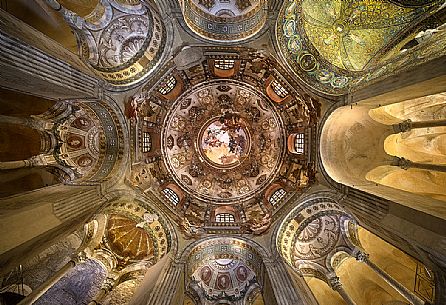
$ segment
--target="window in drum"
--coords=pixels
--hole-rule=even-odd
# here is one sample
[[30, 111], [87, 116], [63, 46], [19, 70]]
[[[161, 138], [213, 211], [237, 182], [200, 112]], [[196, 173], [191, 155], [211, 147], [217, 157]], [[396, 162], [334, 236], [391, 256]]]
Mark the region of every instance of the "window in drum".
[[151, 139], [150, 133], [148, 132], [144, 132], [143, 134], [142, 145], [142, 149], [143, 153], [150, 152], [152, 144]]
[[176, 206], [177, 206], [179, 202], [179, 198], [175, 191], [169, 188], [166, 188], [162, 190], [163, 193], [168, 200]]
[[295, 152], [298, 154], [302, 154], [304, 153], [305, 141], [304, 135], [303, 133], [299, 133], [297, 134], [296, 135], [294, 144], [295, 148]]
[[220, 59], [214, 61], [214, 67], [221, 70], [229, 70], [234, 68], [235, 60], [227, 59]]
[[234, 223], [235, 221], [235, 216], [229, 213], [218, 213], [220, 214], [216, 214], [216, 222], [221, 223]]
[[177, 82], [176, 78], [174, 76], [170, 76], [167, 80], [162, 82], [158, 91], [160, 93], [163, 95], [165, 95], [171, 92], [174, 88]]
[[273, 80], [271, 84], [271, 86], [273, 90], [279, 97], [284, 98], [289, 94], [288, 92], [278, 81], [274, 80]]
[[277, 190], [270, 196], [269, 201], [269, 203], [273, 206], [277, 204], [280, 200], [284, 198], [286, 194], [286, 191], [282, 188], [281, 188]]

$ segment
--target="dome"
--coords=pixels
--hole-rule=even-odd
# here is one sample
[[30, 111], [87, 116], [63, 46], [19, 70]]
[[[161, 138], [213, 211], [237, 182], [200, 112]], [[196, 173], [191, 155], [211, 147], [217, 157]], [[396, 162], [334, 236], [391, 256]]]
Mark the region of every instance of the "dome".
[[186, 25], [195, 33], [204, 38], [215, 41], [234, 42], [248, 39], [253, 36], [261, 30], [265, 24], [267, 16], [266, 9], [267, 1], [263, 0], [232, 0], [226, 1], [204, 0], [184, 0], [182, 6]]
[[292, 88], [293, 79], [284, 71], [279, 70], [273, 59], [250, 49], [240, 48], [237, 52], [225, 53], [225, 49], [187, 48], [187, 57], [180, 51], [182, 65], [165, 73], [158, 81], [150, 82], [128, 102], [126, 110], [134, 128], [134, 135], [140, 135], [132, 156], [134, 160], [132, 185], [147, 194], [151, 193], [160, 198], [174, 215], [181, 215], [179, 224], [189, 237], [224, 230], [262, 234], [268, 231], [274, 211], [284, 199], [288, 192], [300, 192], [314, 182], [313, 160], [311, 156], [315, 152], [310, 145], [317, 120], [318, 103], [298, 87]]
[[142, 1], [129, 1], [111, 0], [109, 1], [101, 1], [92, 13], [83, 18], [63, 7], [60, 8], [66, 20], [73, 29], [78, 39], [79, 52], [83, 60], [102, 78], [114, 86], [123, 86], [135, 84], [145, 78], [157, 65], [164, 50], [165, 40], [165, 28], [157, 12]]
[[194, 86], [177, 99], [166, 116], [167, 120], [164, 124], [162, 137], [163, 159], [179, 186], [189, 194], [198, 198], [216, 203], [229, 204], [248, 199], [263, 189], [276, 177], [284, 151], [284, 137], [282, 123], [271, 102], [260, 92], [240, 82], [225, 80], [219, 80]]

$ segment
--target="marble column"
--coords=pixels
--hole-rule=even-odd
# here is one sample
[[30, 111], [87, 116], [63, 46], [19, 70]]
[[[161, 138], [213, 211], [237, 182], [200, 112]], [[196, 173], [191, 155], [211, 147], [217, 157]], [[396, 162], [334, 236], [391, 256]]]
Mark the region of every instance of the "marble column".
[[409, 119], [400, 123], [392, 125], [393, 128], [395, 132], [399, 133], [400, 132], [405, 132], [413, 129], [420, 128], [438, 127], [442, 126], [446, 126], [446, 120], [438, 120], [424, 121], [420, 121], [414, 122]]
[[26, 305], [33, 304], [37, 300], [55, 284], [71, 270], [77, 265], [86, 261], [86, 257], [85, 253], [81, 251], [79, 254], [72, 259], [57, 272], [40, 286], [23, 299], [18, 305]]
[[332, 277], [334, 278], [330, 278], [329, 281], [331, 288], [335, 291], [339, 293], [339, 294], [347, 305], [357, 305], [345, 290], [342, 285], [339, 279], [339, 277]]
[[184, 264], [171, 261], [166, 267], [156, 283], [147, 303], [147, 305], [171, 305], [176, 295], [177, 289], [180, 283], [181, 275], [185, 271]]
[[273, 294], [277, 305], [295, 305], [314, 304], [309, 300], [304, 300], [302, 297], [305, 293], [295, 286], [291, 277], [284, 263], [280, 260], [275, 260], [273, 261], [264, 261], [265, 269], [267, 275], [269, 279]]
[[446, 172], [446, 165], [428, 164], [424, 163], [420, 163], [414, 162], [404, 158], [398, 157], [394, 157], [392, 161], [391, 160], [391, 165], [400, 167], [401, 168], [406, 170], [410, 168], [414, 168], [426, 170], [431, 171]]
[[368, 258], [368, 254], [361, 252], [356, 253], [356, 259], [360, 262], [362, 262], [366, 264], [385, 281], [392, 287], [402, 296], [413, 305], [425, 305], [425, 303], [422, 299], [417, 296], [410, 290], [393, 278], [387, 273], [372, 262]]

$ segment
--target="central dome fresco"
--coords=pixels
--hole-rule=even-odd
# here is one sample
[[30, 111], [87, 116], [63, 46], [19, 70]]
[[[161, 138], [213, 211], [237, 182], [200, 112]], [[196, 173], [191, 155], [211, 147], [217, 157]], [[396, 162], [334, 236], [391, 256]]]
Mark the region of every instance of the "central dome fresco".
[[132, 171], [127, 182], [146, 196], [159, 203], [160, 207], [170, 214], [187, 238], [198, 238], [204, 234], [227, 233], [245, 233], [262, 234], [268, 231], [275, 213], [278, 213], [292, 194], [299, 193], [313, 184], [316, 178], [315, 162], [316, 156], [315, 142], [317, 123], [320, 116], [320, 103], [296, 83], [274, 59], [252, 49], [242, 48], [235, 49], [190, 47], [184, 49], [154, 78], [127, 101], [126, 112], [131, 128], [130, 136], [132, 141]]
[[236, 81], [222, 80], [196, 86], [185, 92], [176, 102], [167, 116], [164, 125], [162, 137], [163, 158], [167, 167], [180, 187], [189, 193], [203, 200], [211, 200], [216, 203], [234, 203], [248, 198], [267, 186], [276, 175], [285, 149], [282, 122], [269, 101], [259, 92], [248, 85]]

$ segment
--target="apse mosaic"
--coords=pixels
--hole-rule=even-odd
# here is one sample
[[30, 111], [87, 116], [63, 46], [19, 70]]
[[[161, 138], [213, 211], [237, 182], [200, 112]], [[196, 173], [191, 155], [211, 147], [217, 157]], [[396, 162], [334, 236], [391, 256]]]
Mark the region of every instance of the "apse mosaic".
[[239, 300], [245, 297], [246, 293], [252, 285], [256, 285], [256, 277], [254, 272], [245, 265], [242, 261], [230, 259], [215, 259], [217, 260], [210, 261], [205, 265], [193, 273], [192, 279], [197, 282], [195, 289], [199, 290], [198, 293], [204, 296], [208, 300], [214, 301], [222, 298], [233, 301]]
[[[108, 106], [106, 102], [93, 102], [85, 100], [74, 100], [70, 101], [61, 101], [57, 103], [45, 113], [39, 116], [53, 126], [54, 138], [51, 144], [55, 146], [50, 153], [42, 155], [41, 160], [37, 161], [40, 166], [46, 166], [49, 171], [59, 176], [62, 182], [73, 184], [81, 184], [85, 181], [98, 182], [105, 180], [114, 170], [123, 148], [122, 128], [119, 126], [118, 119], [112, 108]], [[65, 113], [68, 117], [60, 119], [61, 113]]]
[[256, 294], [261, 287], [259, 283], [262, 283], [262, 259], [258, 252], [252, 246], [241, 240], [228, 238], [218, 238], [202, 242], [194, 248], [193, 248], [188, 258], [186, 278], [187, 292], [195, 296], [200, 299], [200, 304], [214, 304], [219, 301], [224, 300], [232, 302], [242, 302], [248, 298]]
[[298, 206], [287, 216], [280, 226], [277, 242], [277, 248], [289, 265], [299, 270], [303, 275], [316, 277], [322, 280], [327, 281], [332, 271], [338, 266], [345, 256], [341, 253], [346, 253], [351, 254], [356, 247], [361, 247], [357, 235], [357, 229], [356, 222], [346, 213], [342, 210], [336, 202], [329, 198], [322, 198], [315, 200], [307, 200], [304, 205]]
[[353, 79], [357, 77], [361, 71], [372, 67], [384, 56], [388, 56], [393, 47], [407, 35], [406, 31], [427, 17], [427, 12], [435, 7], [428, 4], [418, 7], [404, 7], [381, 0], [342, 1], [338, 0], [290, 0], [285, 1], [279, 16], [276, 31], [279, 49], [287, 62], [297, 74], [318, 90], [333, 94], [341, 94], [345, 92]]

